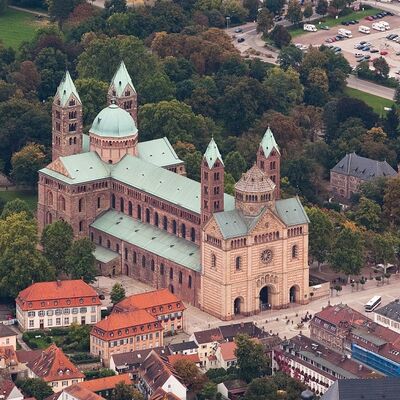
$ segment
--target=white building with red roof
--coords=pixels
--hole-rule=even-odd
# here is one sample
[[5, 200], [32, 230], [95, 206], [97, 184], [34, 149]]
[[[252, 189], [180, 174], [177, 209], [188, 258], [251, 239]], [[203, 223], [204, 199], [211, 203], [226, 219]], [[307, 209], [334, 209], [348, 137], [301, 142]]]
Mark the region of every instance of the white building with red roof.
[[101, 318], [101, 302], [97, 293], [94, 289], [82, 280], [65, 280], [63, 281], [41, 282], [35, 283], [20, 292], [16, 300], [16, 313], [19, 326], [21, 330], [30, 330], [45, 329], [57, 327], [67, 327], [73, 324], [96, 324]]

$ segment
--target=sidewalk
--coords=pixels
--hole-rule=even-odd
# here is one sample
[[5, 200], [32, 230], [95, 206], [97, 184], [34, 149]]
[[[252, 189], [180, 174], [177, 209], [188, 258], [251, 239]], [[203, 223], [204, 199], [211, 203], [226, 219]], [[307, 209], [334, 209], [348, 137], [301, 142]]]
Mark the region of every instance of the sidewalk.
[[8, 7], [15, 10], [24, 12], [28, 13], [42, 17], [48, 18], [49, 16], [48, 14], [44, 12], [40, 12], [24, 8], [11, 5], [8, 5]]

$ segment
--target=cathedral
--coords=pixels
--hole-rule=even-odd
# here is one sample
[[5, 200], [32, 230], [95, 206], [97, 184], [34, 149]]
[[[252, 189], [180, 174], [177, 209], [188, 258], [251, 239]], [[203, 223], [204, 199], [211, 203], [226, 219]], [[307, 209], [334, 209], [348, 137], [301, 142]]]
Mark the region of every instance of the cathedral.
[[280, 199], [280, 151], [272, 131], [268, 128], [258, 148], [256, 162], [236, 183], [234, 196], [224, 193], [224, 163], [214, 139], [210, 141], [201, 163], [201, 183], [186, 177], [185, 167], [166, 137], [140, 143], [137, 125], [137, 94], [125, 65], [122, 61], [112, 80], [107, 94], [108, 106], [99, 112], [87, 134], [83, 133], [82, 102], [68, 71], [58, 87], [52, 106], [52, 163], [39, 171], [37, 216], [40, 230], [57, 220], [64, 220], [71, 225], [76, 237], [88, 237], [95, 245], [94, 253], [99, 273], [108, 276], [127, 275], [158, 288], [167, 288], [187, 302], [223, 320], [230, 320], [239, 315], [252, 315], [271, 308], [286, 308], [292, 303], [306, 304], [309, 300], [308, 238], [308, 218], [298, 197], [286, 199]]

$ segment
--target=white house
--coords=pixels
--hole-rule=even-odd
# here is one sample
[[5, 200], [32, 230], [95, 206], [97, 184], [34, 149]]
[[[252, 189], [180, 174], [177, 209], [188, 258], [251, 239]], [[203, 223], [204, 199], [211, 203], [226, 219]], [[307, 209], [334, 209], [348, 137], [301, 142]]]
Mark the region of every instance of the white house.
[[398, 298], [390, 303], [382, 307], [375, 310], [374, 313], [374, 321], [379, 324], [388, 328], [400, 334], [400, 302]]

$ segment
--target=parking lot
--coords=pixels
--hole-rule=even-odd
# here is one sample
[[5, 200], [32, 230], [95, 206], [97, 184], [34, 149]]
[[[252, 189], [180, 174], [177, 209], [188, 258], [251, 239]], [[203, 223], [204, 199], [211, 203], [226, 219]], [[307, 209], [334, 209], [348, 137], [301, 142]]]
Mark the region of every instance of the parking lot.
[[[396, 72], [400, 70], [400, 44], [386, 38], [389, 34], [397, 34], [400, 36], [400, 16], [385, 16], [384, 18], [371, 21], [365, 19], [359, 20], [357, 24], [347, 26], [339, 25], [328, 30], [320, 30], [299, 36], [293, 41], [297, 44], [319, 46], [323, 44], [337, 46], [342, 49], [342, 53], [353, 68], [358, 64], [355, 55], [357, 53], [363, 53], [370, 56], [370, 60], [381, 56], [381, 52], [383, 52], [382, 56], [386, 59], [390, 67], [390, 76], [397, 76]], [[352, 38], [349, 38], [331, 43], [327, 43], [326, 40], [337, 35], [340, 28], [352, 31]], [[381, 21], [389, 22], [390, 28], [384, 32], [372, 29], [372, 24]], [[364, 51], [354, 48], [360, 41], [365, 41], [371, 44], [369, 51]], [[358, 27], [362, 25], [370, 28], [371, 34], [364, 34], [358, 31]], [[375, 53], [371, 53], [370, 50], [375, 50]], [[395, 54], [399, 52], [399, 56]]]

